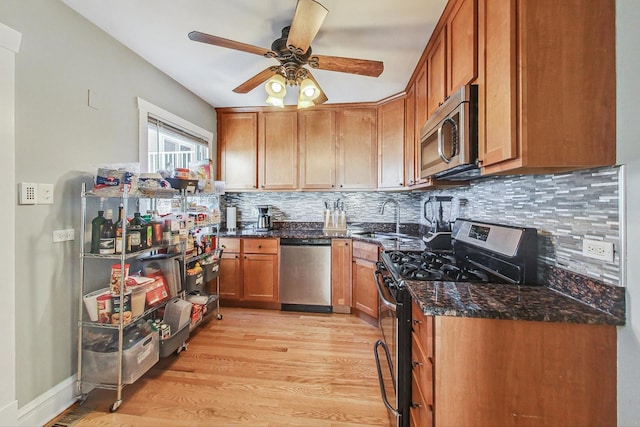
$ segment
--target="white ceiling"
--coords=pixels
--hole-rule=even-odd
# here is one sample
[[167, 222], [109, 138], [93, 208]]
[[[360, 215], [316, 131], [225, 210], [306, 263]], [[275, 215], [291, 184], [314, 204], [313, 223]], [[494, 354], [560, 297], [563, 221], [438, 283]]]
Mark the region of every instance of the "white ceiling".
[[[252, 106], [265, 106], [266, 93], [262, 84], [246, 94], [233, 94], [232, 89], [267, 67], [278, 64], [277, 60], [188, 40], [187, 34], [194, 30], [269, 49], [273, 41], [280, 36], [282, 28], [291, 24], [297, 0], [61, 0], [67, 5], [165, 73], [215, 107]], [[384, 61], [384, 71], [378, 78], [321, 70], [311, 70], [331, 103], [376, 101], [403, 91], [433, 30], [447, 0], [318, 0], [330, 11], [312, 45], [315, 54]], [[286, 104], [295, 104], [297, 90], [288, 90]]]

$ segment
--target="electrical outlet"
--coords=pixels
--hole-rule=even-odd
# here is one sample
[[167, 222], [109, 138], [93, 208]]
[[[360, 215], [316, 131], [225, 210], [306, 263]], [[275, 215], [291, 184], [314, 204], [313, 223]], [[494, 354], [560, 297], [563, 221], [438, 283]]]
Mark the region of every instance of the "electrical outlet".
[[19, 204], [24, 205], [33, 205], [37, 204], [38, 198], [38, 192], [37, 190], [38, 184], [32, 183], [20, 183], [19, 188]]
[[591, 258], [598, 259], [609, 262], [613, 262], [614, 258], [614, 247], [613, 243], [609, 242], [600, 241], [596, 240], [584, 239], [583, 242], [583, 255]]
[[66, 229], [62, 230], [54, 230], [53, 233], [53, 242], [55, 243], [67, 241], [71, 241], [75, 239], [75, 236], [74, 229]]
[[53, 204], [54, 200], [53, 196], [54, 196], [54, 184], [48, 184], [39, 183], [37, 186], [37, 204]]

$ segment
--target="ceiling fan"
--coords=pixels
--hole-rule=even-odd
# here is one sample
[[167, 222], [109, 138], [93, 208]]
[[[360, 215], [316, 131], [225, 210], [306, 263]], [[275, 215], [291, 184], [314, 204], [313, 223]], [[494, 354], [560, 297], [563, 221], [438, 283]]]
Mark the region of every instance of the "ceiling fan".
[[328, 98], [319, 86], [317, 82], [305, 65], [322, 70], [335, 71], [374, 77], [378, 77], [383, 71], [383, 63], [379, 61], [312, 54], [311, 44], [318, 32], [328, 12], [326, 8], [314, 0], [298, 0], [291, 25], [283, 28], [281, 36], [273, 42], [270, 49], [263, 48], [196, 31], [189, 32], [188, 36], [191, 40], [272, 58], [279, 61], [280, 65], [268, 67], [232, 90], [237, 93], [247, 93], [265, 81], [268, 95], [267, 103], [283, 107], [286, 86], [300, 86], [298, 107], [303, 108], [326, 102]]

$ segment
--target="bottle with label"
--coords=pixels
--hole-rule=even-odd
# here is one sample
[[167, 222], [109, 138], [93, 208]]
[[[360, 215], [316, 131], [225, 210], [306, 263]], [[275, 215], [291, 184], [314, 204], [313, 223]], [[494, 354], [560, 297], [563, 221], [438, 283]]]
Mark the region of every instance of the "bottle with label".
[[90, 252], [96, 254], [100, 254], [100, 239], [103, 226], [106, 220], [104, 216], [104, 211], [99, 209], [98, 216], [92, 220], [92, 227], [91, 248]]
[[115, 253], [115, 226], [113, 223], [113, 209], [107, 209], [105, 217], [105, 222], [102, 228], [100, 239], [100, 244], [99, 253], [105, 255], [110, 255]]
[[144, 223], [143, 228], [143, 243], [144, 249], [152, 248], [153, 244], [153, 228], [151, 222], [151, 216], [152, 215], [148, 214], [141, 217]]
[[143, 222], [139, 212], [135, 212], [134, 217], [129, 223], [128, 234], [129, 232], [130, 238], [128, 241], [129, 246], [128, 251], [135, 252], [143, 249], [142, 242]]
[[171, 221], [172, 220], [168, 219], [164, 221], [162, 242], [165, 245], [169, 245], [172, 243], [171, 222]]
[[127, 220], [123, 219], [124, 215], [124, 208], [122, 202], [119, 207], [118, 221], [115, 224], [115, 232], [116, 230], [115, 239], [115, 254], [121, 254], [123, 250], [123, 245], [122, 236], [123, 228]]

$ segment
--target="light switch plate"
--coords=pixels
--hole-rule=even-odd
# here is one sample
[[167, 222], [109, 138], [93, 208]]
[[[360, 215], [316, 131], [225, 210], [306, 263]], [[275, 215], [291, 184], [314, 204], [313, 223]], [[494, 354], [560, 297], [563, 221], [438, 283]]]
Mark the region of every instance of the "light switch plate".
[[37, 189], [37, 204], [54, 204], [54, 184], [45, 184], [39, 183]]
[[53, 243], [55, 243], [67, 241], [71, 241], [75, 239], [75, 234], [74, 229], [67, 229], [63, 230], [54, 230], [53, 233]]
[[32, 183], [19, 183], [19, 204], [24, 205], [33, 205], [37, 204], [38, 198], [38, 194], [37, 190], [38, 188], [38, 184]]

